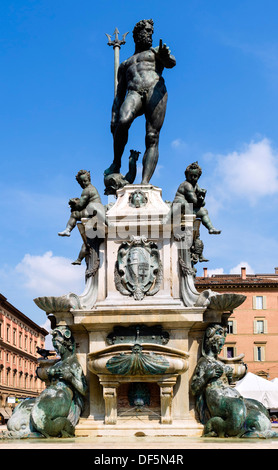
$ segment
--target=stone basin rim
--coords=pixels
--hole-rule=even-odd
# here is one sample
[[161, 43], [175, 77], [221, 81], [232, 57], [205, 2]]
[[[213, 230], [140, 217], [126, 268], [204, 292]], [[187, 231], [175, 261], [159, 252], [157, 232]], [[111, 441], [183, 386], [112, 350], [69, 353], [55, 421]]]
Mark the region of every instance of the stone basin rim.
[[99, 356], [104, 356], [109, 355], [112, 353], [117, 353], [121, 352], [132, 353], [132, 348], [137, 344], [142, 347], [142, 352], [146, 353], [150, 352], [163, 354], [173, 355], [185, 358], [186, 360], [190, 356], [188, 352], [166, 346], [153, 343], [138, 343], [123, 343], [115, 345], [107, 346], [107, 347], [97, 351], [89, 353], [88, 356], [89, 359], [94, 359]]

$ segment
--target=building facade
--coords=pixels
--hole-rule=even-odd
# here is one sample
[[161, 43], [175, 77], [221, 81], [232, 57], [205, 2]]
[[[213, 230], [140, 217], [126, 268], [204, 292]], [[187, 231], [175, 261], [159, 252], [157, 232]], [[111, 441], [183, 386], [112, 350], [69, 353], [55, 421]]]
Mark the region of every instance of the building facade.
[[205, 267], [203, 277], [196, 277], [196, 289], [201, 292], [206, 289], [221, 293], [236, 293], [245, 295], [246, 299], [244, 303], [235, 310], [229, 318], [228, 325], [228, 332], [223, 352], [224, 357], [235, 357], [243, 353], [244, 355], [243, 361], [247, 364], [249, 373], [251, 372], [271, 380], [278, 376], [278, 268], [275, 268], [275, 274], [246, 274], [246, 268], [242, 267], [241, 274], [235, 275], [217, 275], [207, 276], [207, 270]]
[[39, 356], [37, 352], [37, 346], [43, 349], [45, 344], [45, 336], [48, 335], [48, 331], [39, 326], [21, 312], [7, 301], [6, 297], [0, 294], [0, 416], [1, 419], [8, 419], [11, 414], [13, 409], [20, 400], [31, 397], [35, 397], [39, 395], [45, 387], [43, 382], [36, 377], [37, 359]]

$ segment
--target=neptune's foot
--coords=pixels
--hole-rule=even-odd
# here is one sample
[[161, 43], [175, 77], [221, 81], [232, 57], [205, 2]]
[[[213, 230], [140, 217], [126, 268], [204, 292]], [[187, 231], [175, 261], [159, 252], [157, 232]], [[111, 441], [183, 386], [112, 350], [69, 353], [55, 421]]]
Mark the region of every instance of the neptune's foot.
[[104, 172], [104, 176], [108, 176], [108, 175], [116, 173], [120, 173], [120, 166], [115, 164], [116, 163], [112, 163], [109, 168], [107, 168]]

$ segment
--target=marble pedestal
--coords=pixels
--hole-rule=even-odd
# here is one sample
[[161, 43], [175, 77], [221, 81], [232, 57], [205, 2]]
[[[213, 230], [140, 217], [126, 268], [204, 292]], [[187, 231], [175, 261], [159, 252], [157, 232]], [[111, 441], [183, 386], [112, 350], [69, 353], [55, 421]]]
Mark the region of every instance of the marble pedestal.
[[[208, 310], [210, 293], [200, 294], [196, 291], [190, 257], [190, 238], [193, 232], [194, 215], [186, 215], [182, 222], [183, 232], [174, 237], [171, 227], [163, 223], [170, 207], [163, 201], [161, 189], [150, 185], [128, 185], [117, 192], [117, 201], [107, 212], [108, 226], [100, 232], [98, 244], [93, 241], [95, 220], [86, 218], [78, 225], [83, 241], [89, 242], [90, 250], [87, 255], [86, 287], [82, 295], [71, 294], [58, 298], [41, 298], [35, 302], [49, 314], [54, 316], [57, 324], [65, 324], [70, 327], [77, 343], [77, 354], [89, 382], [89, 394], [85, 411], [76, 429], [76, 436], [119, 435], [174, 435], [201, 436], [203, 427], [196, 419], [193, 400], [190, 394], [190, 380], [200, 355], [200, 347], [204, 331], [209, 321], [221, 321], [224, 311], [219, 306]], [[144, 383], [150, 386], [150, 404], [141, 407], [132, 407], [123, 391], [131, 383]], [[165, 332], [160, 336], [157, 331]]]

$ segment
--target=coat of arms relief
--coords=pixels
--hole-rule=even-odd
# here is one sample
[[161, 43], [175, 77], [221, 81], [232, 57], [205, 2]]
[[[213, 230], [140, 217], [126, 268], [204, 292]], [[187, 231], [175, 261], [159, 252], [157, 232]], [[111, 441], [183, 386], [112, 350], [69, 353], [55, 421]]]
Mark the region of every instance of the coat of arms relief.
[[162, 265], [157, 244], [152, 241], [148, 241], [146, 237], [142, 236], [132, 236], [130, 240], [122, 243], [119, 248], [117, 259], [115, 266], [115, 284], [118, 291], [124, 295], [133, 296], [135, 300], [141, 300], [146, 296], [150, 296], [155, 294], [159, 291], [162, 280]]

